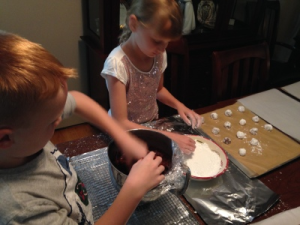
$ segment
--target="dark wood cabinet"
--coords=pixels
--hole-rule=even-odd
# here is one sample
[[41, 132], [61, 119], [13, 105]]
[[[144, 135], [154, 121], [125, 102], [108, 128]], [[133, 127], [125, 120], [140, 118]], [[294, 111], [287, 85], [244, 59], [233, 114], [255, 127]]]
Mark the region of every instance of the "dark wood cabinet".
[[[212, 1], [216, 8], [216, 18], [213, 27], [208, 27], [200, 23], [197, 19], [197, 13], [200, 0], [193, 0], [193, 4], [196, 21], [196, 28], [189, 34], [174, 42], [170, 43], [167, 49], [168, 59], [168, 66], [165, 72], [165, 86], [175, 97], [191, 108], [197, 108], [210, 105], [211, 88], [211, 70], [212, 72], [211, 57], [212, 51], [225, 49], [247, 45], [261, 42], [265, 39], [258, 32], [267, 0], [214, 0]], [[106, 108], [109, 109], [108, 96], [104, 80], [100, 75], [103, 65], [105, 59], [112, 49], [118, 45], [118, 37], [121, 31], [120, 12], [120, 0], [82, 0], [84, 20], [84, 35], [81, 37], [88, 47], [88, 59], [90, 92], [90, 96]], [[160, 116], [167, 116], [176, 113], [175, 111], [160, 105]]]

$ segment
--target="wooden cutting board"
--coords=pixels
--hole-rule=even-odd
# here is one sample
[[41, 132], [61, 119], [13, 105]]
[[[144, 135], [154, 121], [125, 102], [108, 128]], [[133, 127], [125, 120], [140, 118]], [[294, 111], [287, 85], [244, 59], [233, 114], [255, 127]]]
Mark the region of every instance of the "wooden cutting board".
[[[230, 155], [230, 159], [249, 177], [252, 178], [257, 177], [290, 161], [300, 156], [300, 145], [295, 141], [274, 127], [272, 131], [268, 131], [264, 129], [264, 125], [268, 123], [261, 118], [256, 124], [252, 119], [256, 115], [245, 107], [245, 111], [243, 112], [238, 111], [238, 107], [242, 105], [238, 102], [234, 104], [214, 111], [218, 114], [218, 119], [215, 120], [211, 118], [211, 112], [202, 115], [206, 121], [202, 124], [201, 129], [207, 134]], [[246, 133], [246, 137], [242, 139], [237, 138], [237, 132], [239, 131]], [[256, 146], [251, 145], [249, 141], [253, 138], [258, 140], [259, 144]], [[246, 155], [242, 157], [239, 153], [239, 148], [246, 148]], [[255, 126], [258, 130], [256, 135], [251, 134], [249, 130]], [[222, 140], [226, 137], [228, 137], [232, 140], [230, 144], [225, 144]], [[213, 134], [211, 130], [215, 127], [219, 128], [220, 130], [219, 134]], [[231, 128], [225, 128], [223, 124], [228, 120], [231, 124]], [[229, 117], [224, 114], [227, 109], [232, 110], [232, 115]], [[241, 119], [245, 119], [247, 123], [243, 126], [238, 123]]]

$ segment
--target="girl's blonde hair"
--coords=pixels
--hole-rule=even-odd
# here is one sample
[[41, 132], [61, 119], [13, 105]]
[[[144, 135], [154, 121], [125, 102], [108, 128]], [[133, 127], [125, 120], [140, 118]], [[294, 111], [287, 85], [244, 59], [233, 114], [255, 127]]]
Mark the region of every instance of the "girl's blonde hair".
[[[183, 19], [178, 3], [174, 0], [132, 0], [130, 7], [127, 12], [126, 25], [123, 29], [121, 36], [119, 38], [119, 42], [122, 43], [126, 41], [130, 37], [131, 33], [128, 24], [128, 19], [131, 14], [135, 15], [139, 21], [148, 26], [152, 26], [156, 31], [157, 33], [161, 35], [172, 39], [176, 39], [180, 37], [182, 33]], [[164, 29], [165, 25], [169, 21], [171, 21], [171, 25], [170, 29], [166, 30]]]
[[17, 35], [11, 34], [0, 30], [0, 126], [4, 124], [20, 123], [25, 114], [32, 112], [44, 101], [52, 98], [56, 96], [61, 85], [61, 81], [70, 77], [76, 77], [76, 73], [74, 69], [63, 67], [61, 63], [52, 55], [41, 46]]

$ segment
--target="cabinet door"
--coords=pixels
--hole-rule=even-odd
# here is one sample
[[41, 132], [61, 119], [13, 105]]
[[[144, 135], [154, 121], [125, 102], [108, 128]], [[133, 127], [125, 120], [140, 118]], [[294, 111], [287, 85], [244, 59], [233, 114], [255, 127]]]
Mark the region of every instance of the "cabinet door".
[[88, 38], [103, 54], [108, 54], [113, 48], [117, 46], [118, 42], [118, 37], [120, 33], [120, 0], [83, 0], [82, 3], [83, 10], [84, 28], [84, 36]]

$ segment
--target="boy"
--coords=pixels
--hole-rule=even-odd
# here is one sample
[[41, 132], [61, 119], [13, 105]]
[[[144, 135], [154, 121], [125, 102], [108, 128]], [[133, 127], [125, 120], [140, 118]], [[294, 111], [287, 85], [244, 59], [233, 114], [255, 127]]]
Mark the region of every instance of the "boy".
[[95, 224], [124, 224], [128, 219], [146, 192], [160, 183], [165, 177], [161, 174], [165, 167], [160, 165], [162, 159], [151, 152], [147, 154], [146, 145], [133, 137], [125, 131], [112, 119], [108, 116], [106, 111], [90, 98], [83, 94], [76, 91], [68, 92], [67, 83], [67, 78], [76, 76], [74, 70], [62, 66], [59, 61], [42, 47], [19, 36], [0, 31], [0, 200], [0, 224], [93, 224], [91, 205], [87, 197], [78, 194], [85, 189], [77, 175], [66, 159], [49, 140], [53, 134], [55, 128], [60, 122], [63, 117], [68, 116], [74, 112], [101, 129], [105, 131], [114, 138], [117, 143], [122, 143], [122, 149], [126, 155], [139, 160], [133, 167], [124, 185], [116, 199], [110, 208]]

